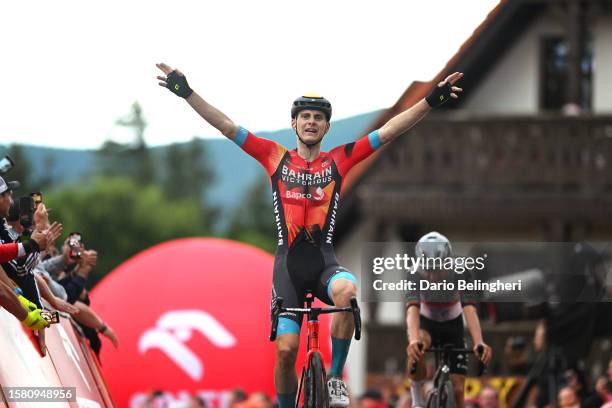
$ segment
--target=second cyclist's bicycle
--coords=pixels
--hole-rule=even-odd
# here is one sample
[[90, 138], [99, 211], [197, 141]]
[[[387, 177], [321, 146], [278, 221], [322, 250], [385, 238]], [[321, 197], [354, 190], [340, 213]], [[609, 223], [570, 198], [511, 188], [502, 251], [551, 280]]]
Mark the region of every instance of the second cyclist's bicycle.
[[278, 319], [280, 314], [286, 312], [298, 313], [301, 316], [307, 315], [308, 319], [308, 330], [307, 353], [305, 365], [302, 369], [301, 377], [296, 400], [296, 408], [298, 408], [298, 403], [303, 389], [304, 392], [304, 408], [329, 408], [329, 397], [327, 389], [327, 380], [325, 368], [320, 351], [319, 342], [319, 324], [318, 315], [325, 314], [343, 312], [351, 312], [353, 316], [355, 328], [354, 339], [359, 340], [361, 336], [361, 322], [360, 311], [356, 299], [352, 298], [350, 302], [351, 307], [329, 307], [325, 308], [311, 307], [314, 299], [311, 293], [308, 293], [305, 300], [306, 308], [282, 308], [283, 298], [278, 298], [272, 313], [272, 325], [270, 341], [276, 340]]
[[[455, 408], [457, 405], [455, 399], [454, 391], [450, 376], [451, 356], [455, 354], [474, 354], [473, 350], [465, 348], [455, 348], [452, 344], [439, 347], [430, 347], [426, 352], [434, 353], [437, 369], [434, 375], [433, 384], [433, 388], [428, 394], [426, 405], [427, 408]], [[482, 375], [486, 367], [482, 362], [479, 362], [478, 378]], [[480, 357], [484, 351], [484, 346], [478, 346], [477, 353]], [[412, 364], [411, 372], [414, 373], [416, 369], [416, 364]], [[422, 344], [418, 345], [422, 350]]]

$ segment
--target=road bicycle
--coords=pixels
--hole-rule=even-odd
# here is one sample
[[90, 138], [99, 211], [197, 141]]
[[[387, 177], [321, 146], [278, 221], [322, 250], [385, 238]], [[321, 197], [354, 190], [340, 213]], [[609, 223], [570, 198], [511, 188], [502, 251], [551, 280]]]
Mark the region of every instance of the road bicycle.
[[305, 314], [308, 318], [307, 331], [308, 335], [306, 360], [301, 373], [301, 377], [296, 400], [296, 408], [298, 407], [302, 389], [304, 393], [304, 401], [303, 408], [329, 408], [329, 397], [327, 387], [327, 377], [319, 345], [319, 315], [343, 312], [352, 312], [355, 328], [354, 338], [359, 341], [361, 334], [361, 321], [360, 312], [356, 298], [351, 298], [349, 307], [329, 307], [325, 308], [311, 307], [315, 297], [309, 291], [305, 297], [306, 308], [283, 308], [283, 298], [278, 298], [272, 312], [272, 325], [270, 337], [270, 341], [276, 340], [278, 319], [280, 314], [285, 312], [298, 313], [302, 318]]
[[[454, 354], [474, 354], [473, 350], [465, 348], [455, 348], [453, 344], [448, 344], [441, 347], [431, 347], [424, 352], [435, 353], [435, 363], [437, 367], [434, 376], [433, 383], [433, 387], [428, 394], [426, 405], [427, 408], [455, 408], [457, 405], [455, 399], [453, 385], [450, 379], [451, 356]], [[477, 375], [479, 378], [484, 372], [487, 366], [479, 361], [479, 369]], [[478, 346], [477, 353], [480, 357], [484, 351], [484, 346]], [[411, 370], [412, 375], [416, 372], [416, 364], [413, 364]], [[424, 347], [420, 343], [419, 348]]]

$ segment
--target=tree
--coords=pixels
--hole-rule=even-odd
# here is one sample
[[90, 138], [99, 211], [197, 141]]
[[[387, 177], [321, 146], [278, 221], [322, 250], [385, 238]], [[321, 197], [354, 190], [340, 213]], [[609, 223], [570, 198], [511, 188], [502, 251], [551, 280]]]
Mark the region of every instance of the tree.
[[241, 203], [240, 208], [235, 210], [227, 234], [229, 238], [234, 239], [257, 246], [269, 252], [274, 252], [276, 247], [277, 228], [274, 222], [272, 203], [270, 195], [270, 183], [268, 177], [260, 177], [247, 191], [244, 199]]
[[135, 254], [153, 245], [174, 238], [205, 235], [209, 233], [209, 220], [205, 219], [199, 202], [186, 199], [169, 200], [160, 187], [155, 185], [141, 186], [129, 178], [101, 177], [86, 185], [70, 186], [48, 195], [46, 199], [47, 206], [53, 208], [52, 218], [63, 223], [65, 236], [74, 231], [81, 231], [86, 247], [96, 249], [99, 253], [98, 264], [88, 282], [91, 286], [111, 270]]
[[181, 198], [196, 198], [205, 201], [205, 188], [211, 185], [214, 179], [214, 174], [211, 168], [207, 164], [207, 160], [205, 147], [201, 140], [194, 138], [190, 142], [181, 144], [176, 143], [168, 146], [165, 155], [165, 174], [163, 177], [163, 183], [164, 189], [170, 197]]
[[130, 113], [116, 120], [115, 125], [130, 128], [134, 133], [134, 142], [130, 144], [123, 144], [108, 140], [106, 141], [98, 152], [99, 162], [103, 174], [110, 176], [126, 176], [132, 178], [140, 184], [145, 185], [151, 184], [156, 178], [154, 162], [150, 150], [147, 146], [144, 137], [144, 132], [147, 126], [147, 122], [144, 118], [141, 106], [138, 102], [133, 102]]

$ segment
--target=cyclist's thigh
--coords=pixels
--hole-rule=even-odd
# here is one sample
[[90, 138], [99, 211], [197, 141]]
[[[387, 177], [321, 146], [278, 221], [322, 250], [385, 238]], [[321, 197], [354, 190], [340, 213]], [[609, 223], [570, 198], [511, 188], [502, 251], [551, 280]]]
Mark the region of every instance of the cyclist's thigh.
[[[284, 266], [284, 262], [276, 262], [273, 274], [273, 284], [272, 291], [271, 310], [273, 310], [278, 298], [283, 298], [283, 308], [299, 308], [303, 307], [304, 297], [305, 292], [303, 288], [298, 287], [291, 279], [287, 270]], [[280, 314], [277, 329], [277, 337], [286, 334], [299, 334], [301, 325], [301, 315], [291, 312], [285, 312]]]
[[[439, 322], [439, 329], [437, 334], [440, 340], [440, 344], [451, 344], [456, 348], [465, 348], [463, 321], [463, 319], [461, 315], [456, 318], [445, 322]], [[468, 353], [452, 353], [450, 361], [450, 373], [464, 376], [467, 374], [468, 362]], [[434, 341], [438, 341], [436, 338]]]
[[330, 265], [325, 268], [321, 274], [315, 291], [315, 295], [326, 304], [330, 305], [334, 305], [331, 294], [331, 288], [334, 282], [339, 279], [344, 279], [349, 281], [356, 285], [356, 277], [347, 269], [338, 265]]
[[450, 380], [452, 385], [454, 397], [455, 407], [465, 407], [465, 398], [464, 394], [465, 384], [465, 380], [466, 376], [464, 375], [450, 373]]

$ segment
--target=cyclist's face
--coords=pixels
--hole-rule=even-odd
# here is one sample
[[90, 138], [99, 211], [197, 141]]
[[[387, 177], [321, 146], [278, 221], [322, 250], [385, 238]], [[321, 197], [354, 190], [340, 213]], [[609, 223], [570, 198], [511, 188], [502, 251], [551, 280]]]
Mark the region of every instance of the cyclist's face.
[[329, 124], [324, 113], [320, 111], [312, 110], [303, 110], [298, 114], [296, 119], [292, 119], [292, 126], [305, 143], [315, 143], [321, 140], [328, 130], [329, 128]]
[[424, 274], [427, 280], [431, 282], [440, 282], [450, 277], [449, 271], [448, 271], [444, 269], [427, 269], [429, 270], [424, 270]]

